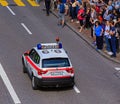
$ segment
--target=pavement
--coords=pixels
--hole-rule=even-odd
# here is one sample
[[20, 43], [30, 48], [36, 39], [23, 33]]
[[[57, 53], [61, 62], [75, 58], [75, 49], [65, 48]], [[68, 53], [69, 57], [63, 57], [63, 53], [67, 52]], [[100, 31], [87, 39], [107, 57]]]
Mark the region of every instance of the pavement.
[[[105, 44], [104, 43], [104, 48], [103, 49], [98, 51], [99, 50], [96, 50], [96, 46], [95, 46], [92, 44], [93, 40], [91, 37], [90, 33], [91, 33], [90, 29], [84, 29], [80, 34], [79, 29], [79, 23], [76, 23], [76, 19], [75, 22], [70, 23], [72, 22], [70, 22], [70, 17], [69, 16], [65, 16], [65, 26], [68, 26], [72, 31], [76, 33], [76, 35], [77, 35], [81, 38], [88, 44], [100, 54], [104, 57], [113, 62], [120, 64], [120, 51], [118, 54], [117, 52], [117, 57], [115, 58], [111, 58], [110, 55], [108, 55], [105, 48]], [[58, 19], [58, 15], [56, 10], [52, 10], [52, 12]]]

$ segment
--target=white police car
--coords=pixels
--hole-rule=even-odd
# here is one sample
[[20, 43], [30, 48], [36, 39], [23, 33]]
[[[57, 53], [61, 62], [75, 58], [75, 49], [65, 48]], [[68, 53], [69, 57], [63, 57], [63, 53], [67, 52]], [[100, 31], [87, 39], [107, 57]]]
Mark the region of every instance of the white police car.
[[62, 47], [62, 44], [60, 43], [42, 43], [44, 44], [39, 44], [35, 47], [34, 47], [29, 51], [25, 52], [22, 57], [23, 71], [25, 73], [27, 72], [30, 77], [32, 81], [32, 87], [34, 90], [38, 88], [40, 86], [44, 87], [45, 86], [51, 87], [53, 86], [58, 87], [67, 86], [71, 86], [71, 88], [74, 84], [74, 70], [71, 63], [69, 58], [65, 51]]

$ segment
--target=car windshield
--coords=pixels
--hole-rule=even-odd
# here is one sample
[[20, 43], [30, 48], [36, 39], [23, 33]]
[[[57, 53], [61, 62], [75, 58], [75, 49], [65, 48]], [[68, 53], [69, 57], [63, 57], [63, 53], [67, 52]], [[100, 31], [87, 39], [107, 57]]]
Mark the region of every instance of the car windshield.
[[45, 68], [58, 67], [69, 67], [70, 65], [68, 58], [51, 58], [49, 59], [43, 59], [42, 62], [42, 67]]

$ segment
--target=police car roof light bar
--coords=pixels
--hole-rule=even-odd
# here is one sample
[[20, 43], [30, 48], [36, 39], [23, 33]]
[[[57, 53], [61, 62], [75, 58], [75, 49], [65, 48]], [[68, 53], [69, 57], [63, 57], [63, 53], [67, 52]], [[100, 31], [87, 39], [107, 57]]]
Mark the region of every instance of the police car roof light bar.
[[42, 49], [42, 45], [41, 44], [37, 44], [37, 49]]
[[58, 43], [60, 49], [61, 47], [62, 49], [62, 43]]
[[45, 49], [59, 49], [57, 48], [61, 49], [62, 47], [62, 43], [57, 43], [56, 45], [54, 44], [49, 44], [43, 45], [45, 44], [41, 45], [43, 44], [37, 44], [37, 48], [38, 50]]

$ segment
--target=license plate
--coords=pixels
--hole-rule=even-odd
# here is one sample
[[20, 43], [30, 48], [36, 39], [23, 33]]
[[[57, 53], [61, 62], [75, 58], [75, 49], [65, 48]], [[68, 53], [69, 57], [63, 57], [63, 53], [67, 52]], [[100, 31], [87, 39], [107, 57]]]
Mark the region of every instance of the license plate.
[[63, 75], [63, 72], [51, 72], [51, 75], [54, 76], [59, 76]]

